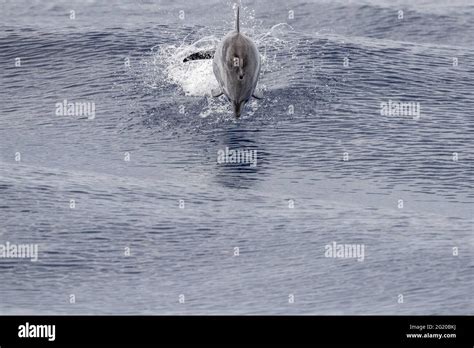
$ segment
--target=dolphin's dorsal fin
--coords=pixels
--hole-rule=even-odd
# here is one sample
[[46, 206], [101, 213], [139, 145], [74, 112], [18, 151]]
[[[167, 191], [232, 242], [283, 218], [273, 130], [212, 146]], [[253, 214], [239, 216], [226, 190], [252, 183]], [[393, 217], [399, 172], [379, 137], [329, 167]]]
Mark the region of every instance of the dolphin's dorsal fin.
[[236, 24], [235, 29], [238, 34], [240, 32], [239, 21], [239, 12], [240, 6], [237, 6], [236, 22]]

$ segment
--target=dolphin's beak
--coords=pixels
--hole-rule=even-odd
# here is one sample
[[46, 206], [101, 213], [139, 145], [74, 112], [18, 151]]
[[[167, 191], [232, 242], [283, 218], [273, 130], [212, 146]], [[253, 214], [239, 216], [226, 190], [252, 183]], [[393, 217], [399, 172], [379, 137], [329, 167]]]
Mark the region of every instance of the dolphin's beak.
[[237, 101], [233, 103], [234, 109], [234, 114], [236, 118], [239, 118], [241, 116], [242, 108], [245, 102], [244, 101], [238, 102]]

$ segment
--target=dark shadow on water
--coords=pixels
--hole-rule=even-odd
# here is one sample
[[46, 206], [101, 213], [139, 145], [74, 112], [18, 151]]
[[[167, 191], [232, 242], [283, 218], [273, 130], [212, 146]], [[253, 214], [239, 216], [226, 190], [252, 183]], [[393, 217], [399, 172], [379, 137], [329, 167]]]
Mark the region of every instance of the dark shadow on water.
[[[214, 153], [209, 154], [214, 157], [215, 182], [227, 188], [242, 189], [250, 189], [265, 177], [265, 160], [267, 153], [262, 149], [258, 140], [259, 134], [259, 130], [242, 129], [240, 124], [236, 123], [233, 127], [222, 131], [217, 138], [212, 139], [210, 142], [214, 143]], [[239, 159], [236, 152], [232, 152], [232, 150], [239, 151]], [[233, 157], [237, 163], [231, 163]]]

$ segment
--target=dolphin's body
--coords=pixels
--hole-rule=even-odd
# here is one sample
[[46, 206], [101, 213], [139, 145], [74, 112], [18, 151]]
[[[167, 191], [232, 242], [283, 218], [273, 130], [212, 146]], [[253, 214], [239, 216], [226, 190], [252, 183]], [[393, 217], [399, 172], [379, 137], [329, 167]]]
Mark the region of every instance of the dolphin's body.
[[236, 117], [240, 117], [244, 105], [253, 96], [258, 99], [262, 98], [261, 93], [256, 91], [256, 87], [260, 71], [260, 55], [256, 46], [250, 38], [240, 32], [239, 23], [239, 7], [237, 7], [236, 25], [235, 30], [226, 35], [218, 45], [214, 54], [213, 61], [213, 71], [219, 85], [219, 90], [212, 90], [212, 95], [216, 97], [224, 94], [233, 105], [234, 113]]

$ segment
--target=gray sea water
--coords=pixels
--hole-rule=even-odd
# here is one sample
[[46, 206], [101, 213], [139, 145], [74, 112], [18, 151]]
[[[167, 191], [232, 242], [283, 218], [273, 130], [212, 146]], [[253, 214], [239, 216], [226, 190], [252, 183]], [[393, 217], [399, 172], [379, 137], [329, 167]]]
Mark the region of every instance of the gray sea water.
[[[329, 1], [244, 1], [241, 5], [241, 27], [258, 45], [263, 64], [259, 85], [265, 90], [263, 100], [251, 100], [240, 120], [234, 119], [228, 101], [209, 97], [216, 84], [209, 59], [182, 63], [183, 56], [212, 46], [235, 25], [231, 0], [179, 1], [127, 0], [50, 1], [0, 0], [0, 244], [38, 244], [38, 260], [0, 257], [0, 314], [474, 314], [473, 144], [474, 76], [474, 5], [471, 0]], [[219, 149], [257, 150], [257, 163], [217, 163]], [[327, 249], [333, 242], [364, 247], [364, 258], [328, 257]], [[64, 101], [94, 104], [95, 115], [58, 115], [57, 104]], [[382, 107], [390, 101], [420, 105], [419, 114], [383, 114]]]

